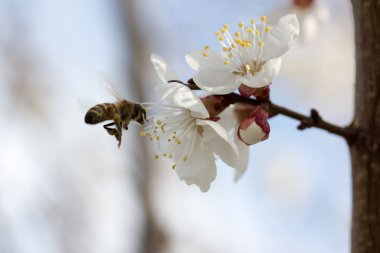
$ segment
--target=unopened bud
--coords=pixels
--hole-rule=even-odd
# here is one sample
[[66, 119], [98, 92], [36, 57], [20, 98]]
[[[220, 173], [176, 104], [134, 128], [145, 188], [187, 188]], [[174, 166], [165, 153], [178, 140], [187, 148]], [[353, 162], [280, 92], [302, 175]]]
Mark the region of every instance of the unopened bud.
[[268, 121], [268, 113], [262, 108], [257, 108], [246, 118], [242, 121], [239, 127], [238, 132], [238, 136], [241, 141], [248, 145], [252, 145], [264, 140], [269, 137], [270, 127]]

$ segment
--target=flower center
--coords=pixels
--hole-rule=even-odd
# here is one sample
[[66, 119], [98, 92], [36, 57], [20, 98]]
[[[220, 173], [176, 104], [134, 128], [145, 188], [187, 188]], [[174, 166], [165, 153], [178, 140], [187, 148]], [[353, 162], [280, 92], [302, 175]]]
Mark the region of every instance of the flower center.
[[[270, 27], [266, 25], [266, 16], [262, 16], [260, 23], [256, 25], [255, 21], [252, 19], [249, 25], [244, 26], [243, 22], [239, 22], [238, 27], [239, 29], [232, 36], [229, 30], [229, 26], [225, 25], [218, 31], [215, 34], [219, 41], [223, 49], [223, 55], [225, 59], [223, 63], [226, 65], [230, 65], [233, 69], [233, 73], [241, 75], [251, 74], [254, 75], [260, 69], [263, 64], [263, 56], [265, 52], [265, 44], [268, 38], [270, 31]], [[209, 58], [209, 46], [204, 46], [203, 56], [207, 59]]]
[[[155, 109], [159, 111], [154, 115], [148, 124], [141, 129], [140, 136], [144, 137], [148, 137], [150, 141], [156, 141], [159, 143], [162, 153], [156, 154], [154, 158], [158, 159], [163, 157], [171, 159], [175, 156], [180, 156], [181, 161], [186, 162], [190, 156], [194, 147], [195, 139], [195, 135], [197, 132], [197, 127], [195, 123], [196, 119], [192, 117], [189, 111], [185, 109], [176, 107], [160, 105], [161, 106], [156, 105]], [[172, 169], [176, 169], [176, 164], [172, 164]]]

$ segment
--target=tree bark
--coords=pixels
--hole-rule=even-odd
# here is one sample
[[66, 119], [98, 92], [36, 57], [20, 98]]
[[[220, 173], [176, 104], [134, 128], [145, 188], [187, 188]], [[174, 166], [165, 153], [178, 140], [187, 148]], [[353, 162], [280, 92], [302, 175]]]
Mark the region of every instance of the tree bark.
[[355, 28], [356, 59], [355, 110], [354, 120], [351, 126], [361, 131], [356, 141], [350, 144], [350, 148], [352, 163], [352, 180], [353, 202], [351, 241], [351, 253], [380, 253], [380, 152], [379, 148], [380, 142], [380, 15], [380, 0], [352, 0]]

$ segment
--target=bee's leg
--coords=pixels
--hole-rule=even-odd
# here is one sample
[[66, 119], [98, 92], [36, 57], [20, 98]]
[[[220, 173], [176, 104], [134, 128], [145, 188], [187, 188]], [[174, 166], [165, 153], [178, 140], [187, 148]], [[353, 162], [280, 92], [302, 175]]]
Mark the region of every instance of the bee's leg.
[[118, 145], [119, 149], [121, 144], [122, 130], [122, 122], [121, 118], [119, 114], [115, 114], [114, 117], [114, 123], [116, 127], [116, 132], [115, 136], [119, 142]]
[[118, 144], [119, 148], [120, 147], [121, 141], [121, 131], [119, 131], [117, 126], [116, 124], [116, 128], [111, 128], [111, 126], [115, 125], [115, 122], [111, 122], [111, 123], [104, 125], [103, 124], [104, 130], [105, 128], [109, 135], [115, 136], [115, 137], [119, 143]]

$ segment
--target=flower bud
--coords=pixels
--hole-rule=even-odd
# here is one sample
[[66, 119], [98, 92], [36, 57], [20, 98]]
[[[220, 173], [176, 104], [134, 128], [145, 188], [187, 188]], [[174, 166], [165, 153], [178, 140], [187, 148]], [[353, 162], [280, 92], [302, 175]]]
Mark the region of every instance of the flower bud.
[[242, 121], [237, 132], [239, 139], [247, 145], [252, 145], [264, 140], [269, 137], [270, 127], [268, 121], [268, 113], [261, 107], [260, 107], [252, 111], [250, 115]]

